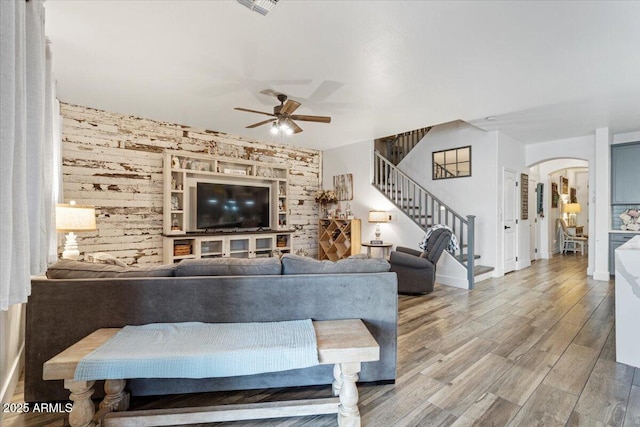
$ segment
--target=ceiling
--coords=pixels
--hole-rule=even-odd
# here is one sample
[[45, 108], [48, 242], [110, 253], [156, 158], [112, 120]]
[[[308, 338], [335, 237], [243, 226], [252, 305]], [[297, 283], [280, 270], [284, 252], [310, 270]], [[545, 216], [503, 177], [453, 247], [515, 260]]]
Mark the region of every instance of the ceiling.
[[154, 1], [46, 0], [46, 33], [51, 40], [60, 101], [209, 129], [262, 140], [283, 140], [270, 134], [268, 125], [249, 130], [243, 127], [267, 117], [233, 110], [235, 106], [270, 112], [279, 101], [259, 92], [267, 90], [284, 93], [303, 104], [295, 113], [333, 116], [330, 124], [298, 122], [305, 132], [284, 138], [284, 142], [307, 148], [326, 149], [431, 125], [462, 119], [486, 130], [498, 129], [526, 144], [592, 134], [596, 128], [609, 126], [615, 134], [640, 129], [640, 1], [556, 2], [521, 1], [487, 2], [281, 0], [266, 17], [251, 11], [235, 1]]

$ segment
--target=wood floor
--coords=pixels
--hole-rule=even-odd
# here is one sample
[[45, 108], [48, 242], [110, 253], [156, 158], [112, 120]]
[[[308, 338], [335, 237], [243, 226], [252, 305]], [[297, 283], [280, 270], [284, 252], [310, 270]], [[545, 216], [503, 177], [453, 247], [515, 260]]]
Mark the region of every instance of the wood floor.
[[[436, 285], [434, 293], [426, 296], [401, 296], [399, 300], [399, 355], [398, 378], [395, 385], [360, 385], [360, 407], [364, 427], [412, 426], [640, 426], [640, 370], [615, 362], [614, 302], [613, 282], [595, 281], [585, 276], [586, 257], [567, 255], [535, 262], [532, 267], [480, 283], [473, 292]], [[154, 399], [137, 397], [131, 405], [136, 408], [167, 407], [322, 397], [330, 397], [330, 386], [229, 393], [212, 393]], [[222, 426], [336, 426], [335, 415], [216, 424]], [[3, 426], [63, 426], [64, 414], [4, 414]], [[19, 388], [13, 402], [22, 402], [22, 394]]]

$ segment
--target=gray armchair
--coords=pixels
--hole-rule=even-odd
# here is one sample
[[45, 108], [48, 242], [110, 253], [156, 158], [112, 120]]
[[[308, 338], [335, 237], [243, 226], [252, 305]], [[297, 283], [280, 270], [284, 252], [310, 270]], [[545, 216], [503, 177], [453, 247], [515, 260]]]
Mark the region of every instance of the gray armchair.
[[451, 231], [443, 228], [433, 231], [427, 242], [427, 246], [424, 252], [404, 247], [397, 247], [396, 250], [391, 252], [390, 257], [391, 271], [396, 272], [398, 280], [398, 293], [420, 294], [429, 293], [433, 291], [435, 281], [436, 265], [443, 251], [449, 243], [451, 238]]

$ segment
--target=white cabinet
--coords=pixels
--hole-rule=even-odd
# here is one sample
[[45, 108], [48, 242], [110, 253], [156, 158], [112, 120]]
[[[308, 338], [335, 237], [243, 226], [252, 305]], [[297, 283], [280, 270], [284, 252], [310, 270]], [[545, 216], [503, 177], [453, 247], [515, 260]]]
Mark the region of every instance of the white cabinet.
[[243, 159], [191, 153], [186, 153], [182, 151], [166, 150], [164, 154], [163, 175], [164, 180], [163, 191], [163, 235], [182, 235], [196, 229], [194, 222], [195, 209], [193, 196], [197, 182], [225, 182], [246, 185], [252, 185], [270, 188], [270, 229], [285, 231], [289, 230], [288, 175], [288, 168], [280, 166]]
[[167, 264], [178, 262], [184, 259], [217, 258], [258, 258], [275, 256], [281, 253], [292, 253], [292, 232], [270, 232], [257, 234], [241, 233], [227, 233], [223, 235], [164, 236], [164, 251], [163, 262]]
[[[164, 154], [163, 177], [163, 262], [168, 263], [178, 262], [184, 259], [215, 258], [220, 257], [246, 258], [267, 257], [292, 252], [292, 236], [293, 230], [289, 229], [289, 202], [288, 171], [286, 167], [243, 159], [166, 150]], [[210, 182], [256, 186], [269, 188], [269, 228], [264, 231], [233, 231], [196, 232], [195, 221], [196, 203], [195, 198], [197, 182]]]
[[194, 240], [197, 242], [196, 251], [195, 258], [217, 258], [225, 256], [225, 246], [226, 242], [224, 237], [216, 236], [214, 237], [201, 237]]

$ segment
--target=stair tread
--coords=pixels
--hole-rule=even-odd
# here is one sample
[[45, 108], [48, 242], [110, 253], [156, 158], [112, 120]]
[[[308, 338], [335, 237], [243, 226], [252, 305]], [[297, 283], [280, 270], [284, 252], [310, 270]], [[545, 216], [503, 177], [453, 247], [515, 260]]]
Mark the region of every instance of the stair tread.
[[477, 276], [494, 270], [494, 267], [487, 266], [481, 265], [478, 265], [474, 266], [474, 276]]

